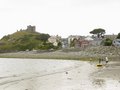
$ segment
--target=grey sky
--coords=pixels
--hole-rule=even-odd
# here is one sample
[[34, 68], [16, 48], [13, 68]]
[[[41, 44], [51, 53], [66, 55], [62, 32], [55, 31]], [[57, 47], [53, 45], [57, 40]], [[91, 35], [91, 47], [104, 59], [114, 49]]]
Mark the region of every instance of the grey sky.
[[97, 28], [101, 28], [105, 29], [107, 34], [111, 34], [115, 33], [116, 34], [120, 32], [120, 0], [0, 0], [0, 26], [1, 30], [0, 37], [4, 36], [5, 35], [10, 34], [22, 28], [24, 29], [28, 25], [35, 25], [37, 29], [38, 32], [47, 33], [48, 33], [51, 35], [57, 35], [57, 34], [63, 37], [67, 37], [69, 35], [89, 35], [89, 32], [94, 29]]

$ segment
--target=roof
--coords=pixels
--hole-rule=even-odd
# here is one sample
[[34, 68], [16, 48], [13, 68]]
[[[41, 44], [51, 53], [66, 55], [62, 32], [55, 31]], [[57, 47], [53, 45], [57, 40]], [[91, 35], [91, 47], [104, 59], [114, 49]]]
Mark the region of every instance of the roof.
[[86, 37], [85, 40], [92, 41], [93, 39], [94, 38], [88, 37]]

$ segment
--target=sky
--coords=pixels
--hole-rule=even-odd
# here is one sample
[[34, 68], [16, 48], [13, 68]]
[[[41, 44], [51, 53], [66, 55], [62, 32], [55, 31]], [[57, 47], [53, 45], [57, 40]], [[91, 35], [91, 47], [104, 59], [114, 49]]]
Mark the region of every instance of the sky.
[[102, 28], [106, 30], [106, 34], [118, 34], [120, 31], [120, 0], [0, 0], [0, 38], [1, 38], [5, 35], [11, 34], [21, 29], [26, 29], [28, 25], [35, 25], [36, 27], [36, 31], [42, 33], [47, 33], [51, 35], [58, 35], [63, 37], [64, 38], [68, 37], [70, 35], [90, 35], [90, 33], [89, 32], [97, 28]]

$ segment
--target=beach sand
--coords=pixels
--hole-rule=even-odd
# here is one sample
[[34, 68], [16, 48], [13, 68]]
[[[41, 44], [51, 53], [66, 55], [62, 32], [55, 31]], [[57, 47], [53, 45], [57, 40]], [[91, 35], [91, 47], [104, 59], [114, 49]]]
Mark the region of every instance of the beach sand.
[[[96, 63], [92, 62], [85, 61], [57, 60], [51, 60], [29, 59], [0, 59], [0, 65], [1, 63], [0, 70], [0, 90], [120, 90], [120, 71], [119, 67], [120, 63], [118, 61], [116, 62], [111, 61], [106, 65], [102, 67], [96, 67]], [[8, 65], [4, 66], [6, 65], [2, 65], [6, 63]]]
[[[74, 61], [68, 61], [62, 60], [64, 61], [49, 60], [47, 61], [46, 59], [47, 63], [46, 62], [46, 69], [44, 69], [41, 73], [40, 71], [38, 72], [32, 73], [34, 72], [27, 74], [22, 74], [22, 72], [18, 74], [11, 75], [11, 78], [10, 76], [6, 78], [4, 76], [3, 78], [0, 82], [0, 90], [32, 90], [75, 90], [83, 88], [88, 88], [92, 88], [90, 84], [92, 83], [89, 81], [90, 77], [90, 73], [94, 71], [94, 67], [91, 66], [88, 62]], [[49, 66], [48, 62], [49, 63], [52, 62], [56, 62]], [[45, 64], [44, 62], [43, 62], [42, 60], [43, 64]]]

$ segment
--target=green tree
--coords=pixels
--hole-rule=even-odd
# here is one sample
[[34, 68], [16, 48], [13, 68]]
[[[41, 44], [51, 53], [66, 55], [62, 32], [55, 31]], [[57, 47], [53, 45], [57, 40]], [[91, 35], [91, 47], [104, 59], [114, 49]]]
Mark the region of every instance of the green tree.
[[49, 34], [40, 34], [36, 36], [36, 39], [39, 40], [46, 42], [50, 36]]
[[118, 33], [117, 38], [118, 39], [120, 39], [120, 33]]
[[75, 44], [74, 40], [76, 39], [70, 41], [70, 47], [74, 47], [75, 45]]
[[58, 47], [61, 48], [62, 47], [62, 43], [60, 42], [58, 42]]
[[38, 49], [44, 50], [53, 49], [54, 47], [52, 43], [48, 43], [44, 42], [44, 43], [39, 45], [37, 48]]
[[98, 38], [104, 37], [105, 31], [104, 29], [100, 28], [96, 29], [95, 29], [91, 31], [90, 30], [90, 34], [97, 35]]
[[108, 38], [106, 38], [103, 42], [104, 46], [111, 46], [112, 44], [112, 40]]

